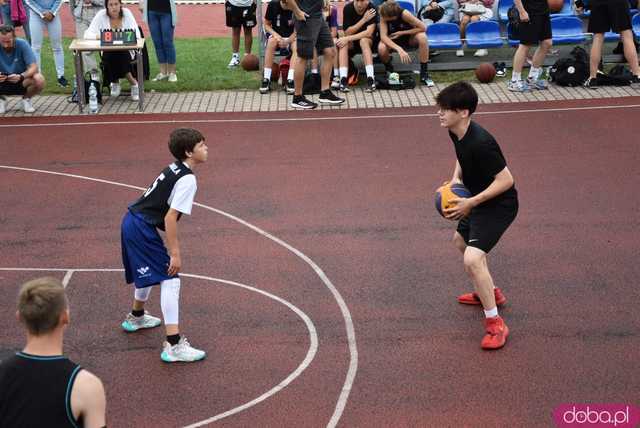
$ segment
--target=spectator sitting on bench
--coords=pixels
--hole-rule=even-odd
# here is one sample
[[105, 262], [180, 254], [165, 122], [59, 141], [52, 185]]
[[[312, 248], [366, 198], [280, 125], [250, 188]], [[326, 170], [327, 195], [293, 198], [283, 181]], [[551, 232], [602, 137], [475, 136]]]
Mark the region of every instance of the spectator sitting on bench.
[[5, 95], [22, 95], [22, 102], [24, 113], [33, 113], [35, 110], [31, 103], [31, 97], [43, 91], [45, 84], [45, 80], [42, 74], [38, 73], [38, 68], [34, 53], [29, 45], [25, 40], [16, 38], [14, 27], [10, 25], [0, 25], [0, 114], [4, 114], [6, 110], [6, 102]]
[[430, 87], [435, 85], [433, 81], [429, 76], [428, 71], [429, 50], [425, 24], [406, 10], [399, 6], [395, 0], [387, 0], [379, 7], [380, 21], [379, 31], [380, 33], [380, 41], [378, 45], [378, 52], [380, 59], [388, 72], [393, 70], [391, 63], [391, 51], [394, 50], [398, 52], [401, 62], [407, 64], [411, 62], [411, 58], [405, 49], [418, 46], [420, 66], [420, 79], [422, 83]]
[[[130, 84], [131, 92], [131, 98], [134, 102], [139, 100], [139, 89], [137, 80], [133, 76], [131, 72], [131, 63], [135, 58], [135, 51], [105, 51], [102, 55], [102, 59], [104, 66], [104, 73], [103, 80], [104, 84], [110, 83], [110, 95], [114, 97], [119, 96], [121, 90], [119, 80], [126, 77]], [[107, 0], [105, 3], [105, 8], [96, 14], [89, 27], [84, 34], [84, 39], [100, 39], [101, 30], [112, 29], [135, 29], [137, 38], [141, 38], [137, 23], [131, 11], [122, 7], [121, 0]]]
[[[296, 57], [295, 43], [296, 37], [294, 29], [294, 19], [292, 11], [287, 8], [286, 4], [286, 0], [271, 0], [268, 5], [263, 22], [263, 27], [268, 36], [267, 46], [265, 52], [263, 79], [259, 90], [261, 94], [267, 94], [271, 89], [271, 81], [272, 67], [276, 50], [285, 51], [289, 51], [287, 56], [291, 56], [290, 70], [294, 69]], [[283, 82], [286, 91], [289, 82]]]
[[349, 92], [347, 81], [349, 59], [358, 53], [362, 54], [364, 64], [367, 77], [367, 92], [373, 92], [376, 88], [374, 74], [373, 58], [372, 49], [375, 44], [377, 21], [377, 13], [375, 7], [367, 0], [354, 0], [345, 5], [343, 11], [343, 26], [344, 36], [339, 38], [336, 43], [338, 49], [340, 82], [339, 89], [342, 92]]
[[[466, 28], [469, 23], [480, 21], [486, 21], [493, 18], [492, 6], [495, 0], [458, 0], [459, 9], [459, 22], [461, 37], [463, 41], [466, 36]], [[473, 56], [479, 57], [488, 56], [488, 49], [478, 49]], [[474, 13], [478, 5], [484, 7], [484, 12], [480, 13]], [[464, 56], [464, 49], [460, 49], [456, 51], [456, 56], [460, 57]], [[466, 4], [470, 5], [467, 10]]]
[[[455, 4], [456, 0], [422, 0], [419, 11], [422, 11], [422, 16], [418, 16], [427, 26], [436, 23], [447, 23], [454, 20]], [[438, 19], [433, 19], [441, 15]], [[437, 9], [441, 9], [440, 13]]]

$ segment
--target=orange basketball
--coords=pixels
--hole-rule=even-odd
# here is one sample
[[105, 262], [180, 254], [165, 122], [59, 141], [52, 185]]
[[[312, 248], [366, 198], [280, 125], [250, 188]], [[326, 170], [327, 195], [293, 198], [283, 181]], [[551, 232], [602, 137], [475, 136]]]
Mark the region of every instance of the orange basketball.
[[259, 69], [259, 59], [256, 55], [252, 54], [246, 54], [242, 59], [240, 64], [242, 68], [246, 71], [255, 71]]
[[490, 63], [481, 63], [475, 70], [475, 74], [477, 79], [482, 83], [488, 83], [492, 81], [496, 75], [496, 71], [494, 66]]
[[559, 13], [563, 8], [564, 4], [564, 0], [548, 0], [548, 4], [550, 12], [553, 13]]
[[272, 75], [271, 79], [272, 81], [277, 83], [279, 79], [280, 75], [280, 67], [278, 63], [274, 62], [272, 65]]

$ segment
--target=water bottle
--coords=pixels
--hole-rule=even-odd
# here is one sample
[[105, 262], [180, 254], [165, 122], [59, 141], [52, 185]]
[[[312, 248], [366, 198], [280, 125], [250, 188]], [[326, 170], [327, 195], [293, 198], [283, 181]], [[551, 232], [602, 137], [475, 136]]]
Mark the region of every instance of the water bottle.
[[98, 111], [98, 107], [97, 90], [93, 81], [91, 84], [89, 90], [89, 110], [90, 114], [96, 114]]

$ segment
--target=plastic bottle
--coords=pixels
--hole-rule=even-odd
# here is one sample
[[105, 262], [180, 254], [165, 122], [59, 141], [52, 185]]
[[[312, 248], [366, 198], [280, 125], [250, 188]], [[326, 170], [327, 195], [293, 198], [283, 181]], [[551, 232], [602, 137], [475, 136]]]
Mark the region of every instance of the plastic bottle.
[[98, 111], [98, 107], [97, 90], [94, 83], [92, 82], [89, 89], [89, 112], [92, 114], [96, 114]]

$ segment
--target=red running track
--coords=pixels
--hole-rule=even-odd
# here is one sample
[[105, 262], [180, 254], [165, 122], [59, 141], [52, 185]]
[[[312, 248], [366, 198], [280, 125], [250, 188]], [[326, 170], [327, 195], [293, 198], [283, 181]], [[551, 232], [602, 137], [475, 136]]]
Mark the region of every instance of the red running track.
[[[640, 388], [638, 290], [637, 284], [640, 198], [635, 190], [640, 171], [640, 155], [631, 124], [640, 112], [638, 98], [481, 107], [475, 119], [495, 134], [506, 155], [521, 195], [521, 214], [489, 258], [495, 279], [510, 299], [502, 313], [513, 333], [501, 352], [481, 352], [481, 311], [456, 304], [456, 295], [470, 288], [458, 255], [449, 241], [454, 225], [438, 217], [432, 205], [432, 190], [451, 174], [455, 156], [447, 135], [438, 125], [433, 109], [260, 114], [140, 116], [125, 118], [121, 124], [54, 126], [68, 120], [87, 123], [91, 117], [47, 119], [44, 126], [15, 127], [25, 119], [3, 120], [0, 164], [82, 175], [146, 187], [168, 160], [165, 142], [168, 131], [179, 125], [197, 126], [209, 137], [211, 161], [198, 170], [199, 202], [238, 216], [283, 240], [313, 259], [340, 292], [353, 318], [358, 353], [356, 377], [338, 425], [343, 427], [552, 426], [551, 411], [562, 402], [637, 403]], [[183, 330], [195, 344], [209, 351], [209, 358], [200, 364], [169, 366], [159, 361], [160, 330], [128, 335], [117, 329], [132, 294], [118, 272], [76, 272], [68, 283], [73, 319], [66, 341], [67, 353], [106, 381], [110, 427], [174, 427], [201, 421], [250, 401], [285, 379], [307, 356], [311, 339], [303, 321], [286, 306], [255, 292], [198, 279], [183, 278]], [[318, 334], [318, 348], [312, 363], [283, 390], [256, 405], [218, 422], [225, 426], [326, 426], [334, 412], [351, 360], [343, 315], [334, 297], [311, 267], [290, 251], [225, 216], [198, 207], [180, 223], [185, 272], [240, 282], [284, 298], [309, 316]], [[73, 178], [0, 168], [0, 240], [2, 248], [1, 268], [120, 268], [119, 223], [127, 203], [137, 196], [137, 190]], [[0, 302], [0, 356], [19, 348], [24, 341], [14, 318], [14, 297], [19, 283], [40, 273], [0, 270], [4, 298]], [[154, 293], [149, 308], [158, 314], [158, 293]], [[623, 108], [601, 108], [605, 105], [634, 105]]]

